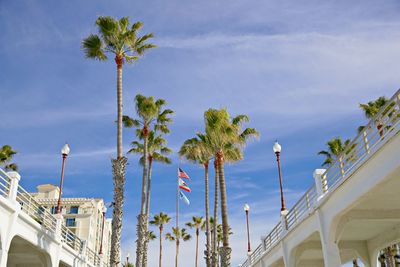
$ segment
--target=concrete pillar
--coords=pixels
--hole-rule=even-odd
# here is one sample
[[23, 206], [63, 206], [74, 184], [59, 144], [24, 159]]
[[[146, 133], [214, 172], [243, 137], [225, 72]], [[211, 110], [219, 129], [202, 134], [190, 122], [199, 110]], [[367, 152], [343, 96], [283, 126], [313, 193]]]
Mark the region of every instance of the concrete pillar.
[[334, 242], [333, 234], [330, 233], [330, 223], [325, 222], [325, 218], [324, 218], [322, 213], [318, 210], [316, 210], [316, 214], [318, 219], [322, 248], [324, 260], [324, 266], [327, 267], [336, 267], [341, 266], [341, 265], [340, 253], [338, 245]]
[[18, 190], [19, 180], [20, 182], [21, 177], [18, 172], [12, 171], [11, 172], [7, 172], [7, 174], [11, 180], [10, 183], [10, 189], [8, 198], [12, 201], [16, 201], [17, 194]]
[[325, 178], [324, 174], [326, 171], [326, 169], [316, 169], [313, 174], [313, 175], [315, 182], [317, 194], [318, 195], [317, 199], [318, 201], [323, 198], [324, 195], [327, 191], [326, 176]]
[[281, 217], [280, 215], [282, 229], [281, 238], [282, 238], [286, 235], [287, 231], [287, 222], [286, 215], [288, 214], [281, 214]]
[[7, 265], [8, 254], [8, 250], [7, 250], [4, 248], [0, 250], [0, 267], [6, 267]]
[[57, 214], [56, 215], [56, 232], [55, 230], [56, 239], [60, 241], [62, 240], [62, 229], [63, 221], [63, 217], [61, 213]]

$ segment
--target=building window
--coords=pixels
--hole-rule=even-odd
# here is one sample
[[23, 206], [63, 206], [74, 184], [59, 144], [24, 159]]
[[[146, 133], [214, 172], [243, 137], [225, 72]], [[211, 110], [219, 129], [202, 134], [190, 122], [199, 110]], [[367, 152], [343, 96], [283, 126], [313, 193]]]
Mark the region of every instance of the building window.
[[51, 214], [56, 214], [57, 212], [57, 207], [53, 206], [52, 206], [50, 210]]
[[77, 206], [71, 206], [70, 208], [70, 212], [68, 213], [73, 214], [78, 214], [79, 207]]
[[75, 218], [67, 218], [66, 221], [66, 226], [69, 227], [75, 227], [76, 225], [76, 223]]

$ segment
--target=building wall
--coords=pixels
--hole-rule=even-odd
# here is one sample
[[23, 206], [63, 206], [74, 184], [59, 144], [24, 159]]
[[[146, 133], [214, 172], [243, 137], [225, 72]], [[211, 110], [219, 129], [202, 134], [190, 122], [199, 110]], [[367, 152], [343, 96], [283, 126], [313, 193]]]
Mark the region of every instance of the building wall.
[[[64, 218], [64, 223], [68, 229], [75, 233], [79, 238], [87, 241], [87, 247], [98, 253], [100, 252], [100, 247], [103, 240], [102, 250], [103, 257], [109, 259], [111, 228], [111, 219], [104, 218], [104, 230], [102, 234], [103, 220], [103, 210], [105, 206], [103, 199], [83, 198], [61, 198], [61, 213]], [[45, 208], [55, 215], [57, 212], [57, 203], [59, 195], [59, 188], [54, 185], [47, 184], [37, 186], [37, 192], [30, 194]]]

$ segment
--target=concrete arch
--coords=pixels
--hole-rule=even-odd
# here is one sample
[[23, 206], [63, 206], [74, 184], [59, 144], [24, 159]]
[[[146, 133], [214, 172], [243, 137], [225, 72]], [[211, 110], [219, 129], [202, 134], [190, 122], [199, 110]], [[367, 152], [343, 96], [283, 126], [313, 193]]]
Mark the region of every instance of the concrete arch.
[[293, 261], [290, 266], [323, 266], [323, 256], [321, 239], [319, 231], [315, 231], [306, 238], [306, 239], [291, 250], [289, 257]]
[[51, 256], [49, 252], [39, 248], [29, 241], [18, 235], [16, 235], [10, 240], [10, 244], [8, 249], [7, 260], [7, 267], [12, 267], [16, 266], [21, 267], [48, 267], [53, 266]]

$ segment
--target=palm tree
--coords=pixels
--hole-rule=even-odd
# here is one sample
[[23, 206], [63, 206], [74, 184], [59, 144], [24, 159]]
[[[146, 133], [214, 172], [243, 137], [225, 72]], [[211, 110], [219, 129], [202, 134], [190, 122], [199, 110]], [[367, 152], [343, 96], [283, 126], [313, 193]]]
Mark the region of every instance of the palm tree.
[[180, 240], [187, 241], [191, 239], [191, 235], [187, 233], [185, 228], [180, 229], [179, 227], [172, 227], [172, 233], [167, 233], [165, 239], [171, 241], [175, 241], [176, 245], [176, 246], [175, 267], [178, 267], [179, 250]]
[[194, 163], [201, 164], [204, 168], [205, 190], [205, 226], [204, 230], [206, 234], [206, 249], [205, 253], [206, 257], [206, 266], [209, 267], [211, 266], [211, 242], [210, 229], [209, 206], [209, 176], [208, 172], [209, 168], [209, 162], [213, 156], [212, 150], [210, 148], [207, 137], [203, 134], [198, 133], [196, 137], [191, 139], [186, 140], [179, 151], [179, 155]]
[[329, 167], [333, 165], [336, 161], [339, 161], [341, 174], [343, 178], [345, 173], [344, 170], [345, 163], [346, 163], [344, 159], [344, 154], [347, 155], [351, 155], [347, 157], [347, 161], [353, 161], [355, 157], [350, 154], [354, 151], [354, 148], [358, 145], [355, 143], [350, 146], [351, 140], [347, 138], [344, 142], [340, 137], [335, 137], [328, 141], [327, 144], [328, 150], [324, 150], [319, 152], [318, 155], [323, 155], [325, 156], [325, 160], [322, 165], [324, 167]]
[[123, 157], [122, 138], [122, 67], [125, 62], [130, 64], [138, 60], [144, 53], [147, 50], [155, 47], [155, 45], [145, 42], [154, 36], [151, 34], [146, 34], [139, 37], [138, 32], [143, 26], [142, 22], [137, 22], [130, 26], [129, 20], [126, 16], [118, 20], [108, 16], [99, 16], [96, 21], [99, 33], [90, 35], [82, 41], [82, 47], [86, 57], [89, 58], [104, 61], [108, 59], [107, 54], [115, 55], [114, 59], [117, 66], [117, 159], [112, 160], [114, 188], [114, 200], [111, 243], [112, 243], [110, 258], [110, 266], [120, 265], [120, 249], [122, 225], [122, 216], [124, 186], [125, 178], [125, 170], [127, 159]]
[[123, 264], [123, 267], [134, 267], [133, 263], [127, 262]]
[[17, 154], [17, 152], [13, 150], [11, 146], [7, 145], [5, 145], [0, 148], [0, 166], [2, 166], [6, 171], [13, 170], [11, 171], [16, 171], [18, 170], [18, 166], [14, 163], [9, 163], [12, 159], [15, 154]]
[[226, 184], [224, 172], [224, 161], [228, 159], [235, 159], [235, 161], [243, 158], [243, 154], [242, 150], [247, 141], [251, 137], [258, 136], [258, 132], [253, 128], [247, 128], [242, 131], [242, 124], [250, 119], [245, 115], [239, 115], [233, 118], [232, 119], [226, 109], [209, 109], [204, 113], [205, 123], [205, 132], [209, 139], [210, 144], [215, 154], [219, 182], [221, 202], [221, 210], [223, 230], [223, 246], [220, 250], [221, 262], [221, 267], [226, 267], [230, 266], [230, 259], [231, 249], [229, 246], [229, 229], [227, 205]]
[[138, 214], [137, 235], [136, 266], [147, 266], [147, 236], [146, 234], [148, 226], [148, 214], [146, 208], [146, 199], [151, 200], [145, 196], [149, 195], [147, 179], [149, 179], [148, 172], [148, 160], [143, 159], [149, 159], [149, 136], [152, 128], [156, 131], [166, 134], [169, 130], [167, 125], [172, 121], [168, 116], [174, 112], [169, 109], [162, 110], [162, 107], [166, 104], [166, 100], [160, 99], [156, 100], [152, 97], [148, 97], [138, 94], [135, 98], [135, 107], [137, 115], [140, 119], [133, 119], [128, 116], [123, 116], [124, 127], [137, 127], [136, 133], [143, 142], [143, 158], [142, 162], [143, 168], [142, 182], [141, 199], [141, 208], [139, 216]]
[[159, 267], [163, 266], [162, 265], [162, 248], [163, 250], [162, 243], [163, 233], [164, 225], [167, 224], [170, 220], [171, 219], [168, 215], [163, 213], [164, 212], [160, 212], [160, 213], [155, 215], [153, 219], [150, 222], [151, 225], [158, 226], [160, 234], [159, 235], [159, 246], [160, 250], [159, 255]]
[[156, 239], [157, 238], [153, 231], [148, 231], [148, 240], [152, 241]]
[[[216, 234], [217, 232], [217, 246], [219, 249], [220, 245], [220, 244], [223, 240], [223, 236], [222, 225], [220, 224], [218, 224], [216, 230], [217, 228]], [[229, 227], [229, 235], [231, 235], [234, 233], [231, 231], [231, 227]], [[217, 257], [217, 261], [219, 260]]]
[[339, 137], [335, 137], [328, 141], [327, 144], [328, 150], [323, 150], [319, 152], [318, 151], [318, 155], [323, 155], [325, 156], [325, 160], [322, 165], [324, 167], [329, 167], [334, 164], [335, 161], [338, 160], [340, 161], [340, 164], [343, 164], [343, 159], [340, 157], [345, 150], [346, 147], [350, 144], [351, 140], [347, 139], [343, 142], [341, 138]]
[[[365, 104], [359, 104], [360, 108], [364, 111], [364, 114], [367, 119], [373, 119], [378, 112], [385, 106], [387, 105], [386, 109], [384, 110], [382, 114], [385, 115], [389, 115], [387, 116], [392, 117], [393, 113], [392, 109], [396, 102], [392, 102], [392, 103], [388, 105], [389, 101], [386, 97], [382, 96], [374, 100], [369, 102]], [[383, 124], [382, 126], [382, 121], [377, 120], [375, 123], [381, 137], [383, 137], [384, 133]], [[366, 126], [361, 126], [358, 128], [359, 132], [363, 130]]]
[[193, 216], [191, 222], [186, 223], [186, 227], [187, 226], [191, 229], [195, 229], [196, 233], [196, 252], [195, 263], [195, 267], [199, 266], [198, 265], [198, 249], [199, 235], [201, 228], [203, 224], [203, 217]]

